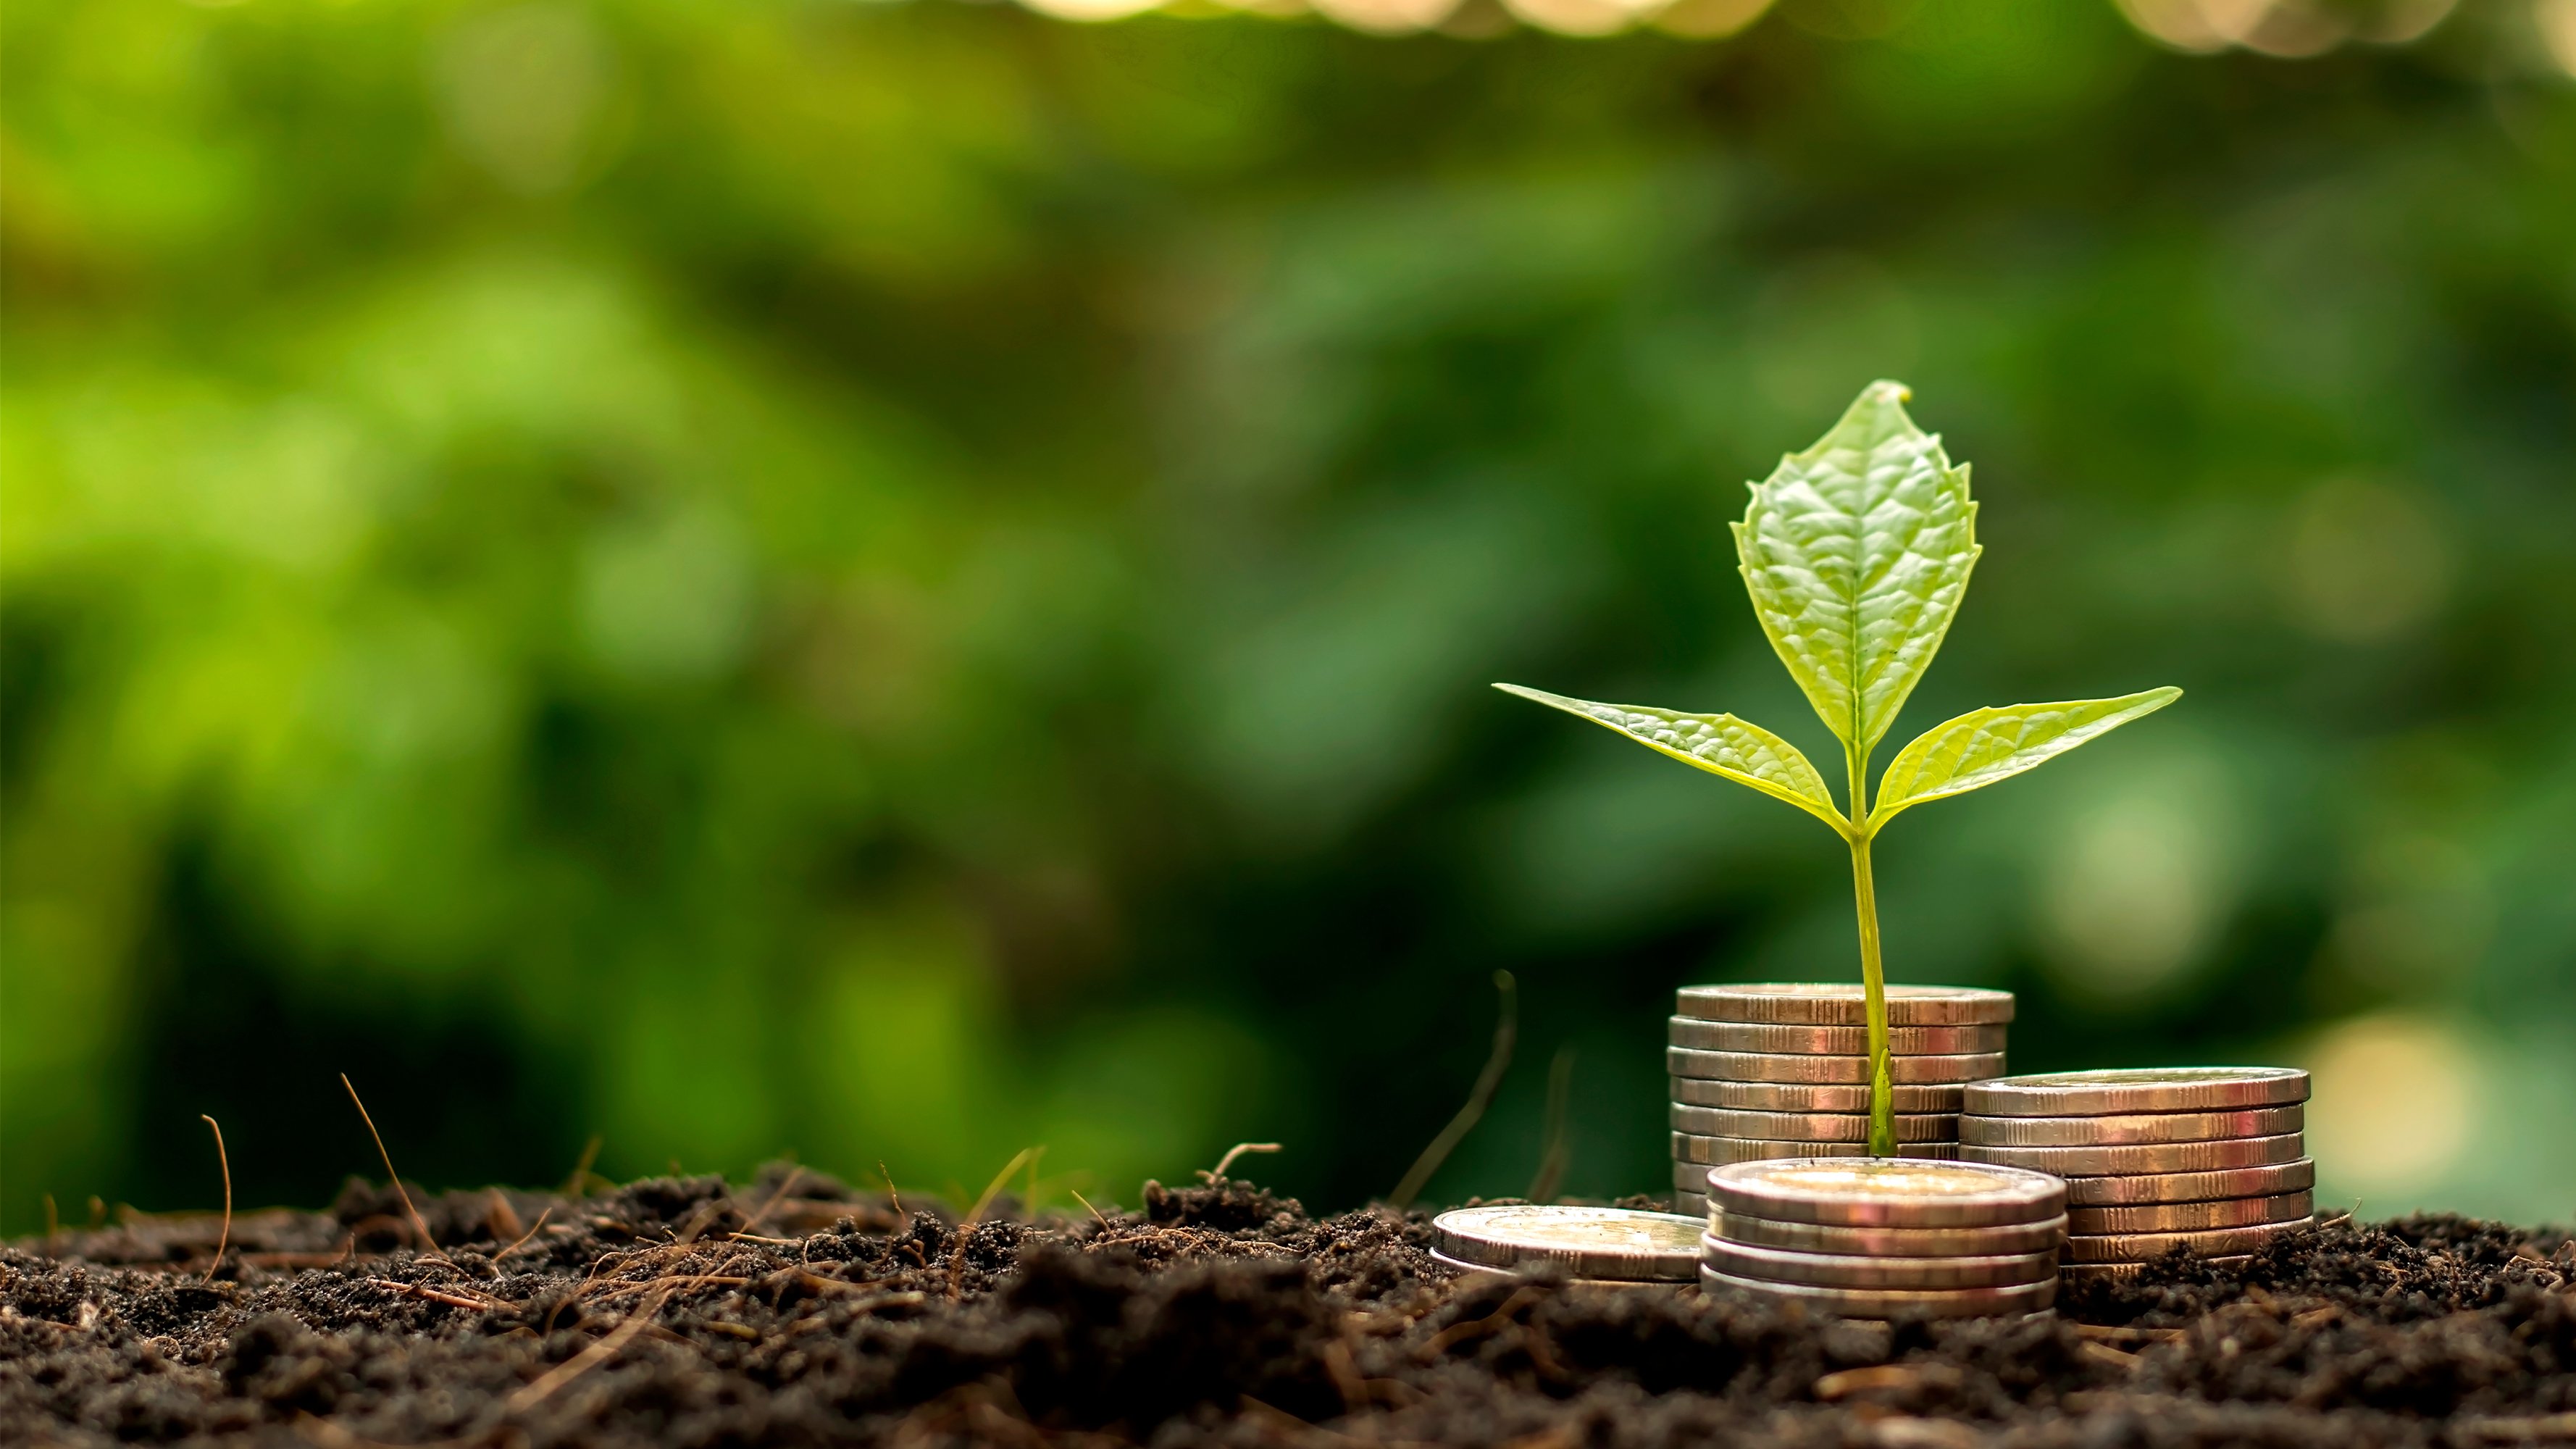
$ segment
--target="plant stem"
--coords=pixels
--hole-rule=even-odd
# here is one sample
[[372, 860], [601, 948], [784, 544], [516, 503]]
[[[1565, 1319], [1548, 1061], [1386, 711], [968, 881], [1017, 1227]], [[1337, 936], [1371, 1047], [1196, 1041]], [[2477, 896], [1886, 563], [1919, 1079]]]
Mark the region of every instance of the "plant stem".
[[1866, 794], [1866, 757], [1857, 744], [1847, 749], [1851, 827], [1848, 837], [1852, 856], [1871, 1068], [1869, 1153], [1877, 1157], [1896, 1156], [1889, 1042], [1880, 937], [1871, 861]]

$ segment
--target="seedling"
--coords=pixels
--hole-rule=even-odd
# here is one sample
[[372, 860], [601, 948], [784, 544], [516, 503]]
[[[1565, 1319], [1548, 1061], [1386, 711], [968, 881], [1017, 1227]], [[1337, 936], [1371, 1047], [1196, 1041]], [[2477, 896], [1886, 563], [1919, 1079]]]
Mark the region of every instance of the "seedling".
[[1786, 456], [1767, 480], [1755, 484], [1744, 520], [1733, 527], [1742, 573], [1764, 634], [1844, 751], [1849, 808], [1838, 808], [1821, 774], [1793, 744], [1730, 714], [1701, 714], [1583, 701], [1505, 683], [1496, 687], [1594, 721], [1666, 755], [1797, 806], [1830, 826], [1848, 844], [1854, 880], [1872, 1072], [1870, 1152], [1895, 1155], [1887, 1019], [1870, 846], [1889, 820], [1913, 806], [1995, 784], [2167, 705], [2182, 692], [2169, 686], [2117, 698], [1981, 708], [1940, 724], [1903, 747], [1880, 778], [1874, 806], [1867, 789], [1870, 758], [1947, 635], [1979, 555], [1967, 465], [1951, 466], [1937, 436], [1923, 433], [1905, 412], [1906, 387], [1882, 380], [1869, 386], [1828, 433], [1807, 451]]

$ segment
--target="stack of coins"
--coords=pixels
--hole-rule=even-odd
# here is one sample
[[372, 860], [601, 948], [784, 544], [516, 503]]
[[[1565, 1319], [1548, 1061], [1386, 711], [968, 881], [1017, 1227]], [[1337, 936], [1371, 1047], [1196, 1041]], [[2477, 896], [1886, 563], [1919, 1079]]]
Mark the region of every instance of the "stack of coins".
[[[1677, 1213], [1707, 1212], [1706, 1179], [1710, 1167], [1767, 1159], [1867, 1155], [1870, 1070], [1864, 990], [1856, 983], [1763, 983], [1682, 988], [1670, 1027], [1667, 1068], [1671, 1076], [1670, 1136]], [[2009, 992], [1952, 987], [1892, 986], [1885, 988], [1898, 1153], [1904, 1157], [1945, 1158], [1956, 1156], [1957, 1120], [1965, 1084], [2002, 1075], [2014, 999]]]
[[1709, 1172], [1713, 1210], [1701, 1246], [1700, 1277], [1704, 1289], [1731, 1288], [1796, 1300], [1824, 1312], [1861, 1318], [1950, 1317], [2033, 1313], [2052, 1307], [2058, 1283], [2058, 1248], [2066, 1228], [2064, 1182], [2043, 1173], [1969, 1163], [1880, 1159], [1813, 1158], [1739, 1163]]
[[2028, 1075], [1983, 1082], [1967, 1088], [1960, 1126], [1962, 1159], [2050, 1172], [2068, 1181], [2069, 1224], [2064, 1267], [2070, 1277], [2125, 1276], [2176, 1247], [2215, 1261], [2239, 1261], [2282, 1230], [2311, 1223], [2314, 1162], [2304, 1154], [2303, 1105], [2309, 1094], [2308, 1073], [2284, 1068], [2195, 1067]]
[[1435, 1216], [1433, 1259], [1463, 1270], [1512, 1273], [1542, 1263], [1562, 1266], [1578, 1281], [1631, 1284], [1688, 1282], [1696, 1275], [1703, 1222], [1693, 1217], [1615, 1208], [1526, 1204], [1463, 1208]]

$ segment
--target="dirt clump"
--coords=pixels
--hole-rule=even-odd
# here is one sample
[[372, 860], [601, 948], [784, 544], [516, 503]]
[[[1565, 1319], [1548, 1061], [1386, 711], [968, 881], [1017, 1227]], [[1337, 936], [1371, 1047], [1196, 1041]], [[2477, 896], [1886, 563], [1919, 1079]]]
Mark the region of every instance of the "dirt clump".
[[2434, 1216], [2302, 1230], [2234, 1269], [2168, 1259], [2133, 1281], [2069, 1288], [2057, 1318], [1882, 1324], [1831, 1319], [1741, 1295], [1456, 1275], [1429, 1257], [1427, 1216], [1374, 1208], [1324, 1218], [1240, 1180], [1147, 1190], [1139, 1213], [1025, 1216], [1005, 1200], [977, 1222], [782, 1168], [743, 1188], [713, 1177], [653, 1179], [590, 1197], [488, 1191], [415, 1198], [428, 1243], [392, 1191], [354, 1182], [329, 1212], [244, 1215], [210, 1281], [214, 1218], [145, 1218], [0, 1248], [0, 1440], [13, 1444], [240, 1442], [314, 1449], [999, 1443], [1012, 1445], [1509, 1444], [1522, 1449], [1671, 1445], [1957, 1446], [2484, 1445], [2576, 1439], [2576, 1245], [2565, 1235]]

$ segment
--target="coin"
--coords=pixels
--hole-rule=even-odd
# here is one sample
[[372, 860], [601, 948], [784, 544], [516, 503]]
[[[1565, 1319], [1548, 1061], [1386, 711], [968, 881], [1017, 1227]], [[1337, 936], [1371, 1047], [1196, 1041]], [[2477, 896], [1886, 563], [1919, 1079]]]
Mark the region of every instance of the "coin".
[[[1669, 1108], [1669, 1126], [1689, 1133], [1790, 1142], [1866, 1142], [1871, 1120], [1866, 1114], [1747, 1112], [1675, 1104]], [[1898, 1141], [1951, 1141], [1957, 1138], [1958, 1119], [1950, 1114], [1898, 1115], [1892, 1120]]]
[[2030, 1283], [2054, 1278], [2058, 1263], [2054, 1248], [2033, 1253], [1912, 1258], [1824, 1254], [1743, 1244], [1713, 1235], [1703, 1235], [1701, 1263], [1731, 1277], [1845, 1288], [1914, 1290], [1997, 1287]]
[[2177, 1067], [2103, 1070], [2027, 1075], [1988, 1081], [1967, 1095], [1963, 1111], [1980, 1116], [2080, 1116], [2175, 1112], [2212, 1112], [2301, 1103], [2309, 1096], [2309, 1073], [2295, 1069], [2260, 1067]]
[[[1678, 1287], [1688, 1279], [1615, 1279], [1570, 1277], [1565, 1280], [1568, 1284], [1578, 1286], [1641, 1289], [1661, 1288], [1669, 1290]], [[1427, 1255], [1441, 1265], [1467, 1273], [1500, 1275], [1506, 1277], [1517, 1276], [1521, 1270], [1495, 1267], [1455, 1258], [1433, 1249]]]
[[1845, 1289], [1737, 1278], [1703, 1264], [1699, 1270], [1703, 1290], [1732, 1289], [1797, 1301], [1820, 1311], [1857, 1318], [1952, 1317], [2021, 1315], [2052, 1306], [2056, 1296], [2056, 1278], [2006, 1287], [1933, 1290]]
[[1676, 1161], [1673, 1165], [1673, 1182], [1677, 1191], [1687, 1191], [1706, 1196], [1708, 1189], [1709, 1165]]
[[[2140, 1275], [2150, 1266], [2148, 1262], [2132, 1262], [2108, 1263], [2061, 1263], [2060, 1272], [2063, 1278], [2076, 1281], [2094, 1281], [2124, 1279]], [[2251, 1261], [2250, 1255], [2234, 1255], [2198, 1259], [2195, 1265], [2209, 1267], [2236, 1267]], [[1703, 1281], [1707, 1271], [1703, 1267]]]
[[[1867, 1020], [1864, 988], [1858, 983], [1754, 983], [1684, 987], [1678, 992], [1677, 1011], [1682, 1015], [1711, 1020], [1754, 1023], [1863, 1026]], [[1956, 1025], [2006, 1023], [2014, 1019], [2013, 993], [1975, 988], [1889, 985], [1882, 992], [1889, 1023], [1896, 1026]]]
[[1730, 1219], [1738, 1212], [1778, 1221], [1869, 1227], [1946, 1228], [2035, 1222], [2063, 1215], [2067, 1184], [2047, 1174], [1981, 1164], [1875, 1159], [1853, 1162], [1822, 1160], [1742, 1163], [1707, 1172], [1707, 1195]]
[[1579, 1276], [1606, 1279], [1687, 1281], [1697, 1261], [1697, 1241], [1705, 1226], [1698, 1218], [1617, 1208], [1551, 1205], [1499, 1205], [1451, 1210], [1433, 1218], [1435, 1248], [1448, 1256], [1487, 1267], [1509, 1268], [1541, 1261], [1559, 1262]]
[[1710, 1206], [1706, 1194], [1676, 1187], [1673, 1196], [1673, 1211], [1680, 1215], [1691, 1215], [1703, 1221], [1710, 1219]]
[[2286, 1222], [2313, 1214], [2313, 1192], [2303, 1190], [2276, 1195], [2194, 1202], [2113, 1207], [2069, 1208], [2068, 1231], [2089, 1235], [2101, 1235], [2210, 1230]]
[[[1673, 1103], [1733, 1110], [1776, 1112], [1868, 1113], [1870, 1106], [1868, 1084], [1811, 1084], [1725, 1081], [1690, 1077], [1669, 1077], [1670, 1096]], [[1958, 1114], [1965, 1087], [1954, 1085], [1893, 1085], [1891, 1091], [1893, 1111], [1902, 1114]]]
[[2072, 1206], [2095, 1207], [2194, 1202], [2244, 1197], [2260, 1197], [2310, 1189], [2314, 1184], [2314, 1161], [2303, 1157], [2287, 1163], [2214, 1171], [2073, 1178], [2068, 1180], [2068, 1203]]
[[2283, 1163], [2298, 1159], [2303, 1153], [2303, 1134], [2293, 1133], [2274, 1136], [2213, 1141], [2094, 1147], [2011, 1147], [1960, 1143], [1959, 1154], [1963, 1160], [2019, 1166], [2067, 1177], [2119, 1175], [2156, 1175], [2217, 1170]]
[[[1865, 1055], [1847, 1055], [1725, 1052], [1676, 1047], [1667, 1047], [1668, 1073], [1676, 1076], [1738, 1081], [1796, 1083], [1869, 1083], [1872, 1073], [1872, 1059]], [[1963, 1055], [1892, 1055], [1889, 1062], [1891, 1083], [1944, 1084], [1972, 1082], [2000, 1075], [2006, 1067], [2003, 1052]]]
[[2303, 1131], [2304, 1106], [2293, 1105], [2226, 1112], [2056, 1117], [1996, 1117], [1967, 1114], [1960, 1124], [1960, 1140], [2006, 1146], [2105, 1145], [2195, 1141], [2279, 1135]]
[[1739, 1212], [1722, 1214], [1709, 1229], [1712, 1235], [1737, 1244], [1832, 1255], [1910, 1258], [2009, 1255], [2054, 1251], [2068, 1228], [2064, 1217], [2020, 1223], [1961, 1228], [1891, 1228], [1827, 1225], [1760, 1218]]
[[[1709, 1165], [1806, 1157], [1868, 1157], [1867, 1143], [1773, 1141], [1723, 1136], [1709, 1136], [1671, 1132], [1671, 1154], [1676, 1162]], [[1946, 1142], [1898, 1142], [1897, 1158], [1950, 1160], [1958, 1155], [1958, 1145]]]
[[[1669, 1045], [1701, 1050], [1812, 1055], [1865, 1055], [1871, 1050], [1866, 1027], [1752, 1024], [1711, 1021], [1677, 1015], [1668, 1019]], [[1890, 1052], [1900, 1055], [1954, 1055], [2000, 1052], [2006, 1048], [2009, 1027], [2001, 1024], [1983, 1025], [1896, 1027], [1888, 1031]]]
[[2284, 1231], [2313, 1225], [2313, 1217], [2303, 1217], [2285, 1222], [2215, 1230], [2092, 1236], [2086, 1235], [2069, 1236], [2064, 1249], [2069, 1262], [2111, 1262], [2144, 1261], [2158, 1257], [2178, 1246], [2195, 1256], [2220, 1256], [2242, 1254], [2259, 1247]]

